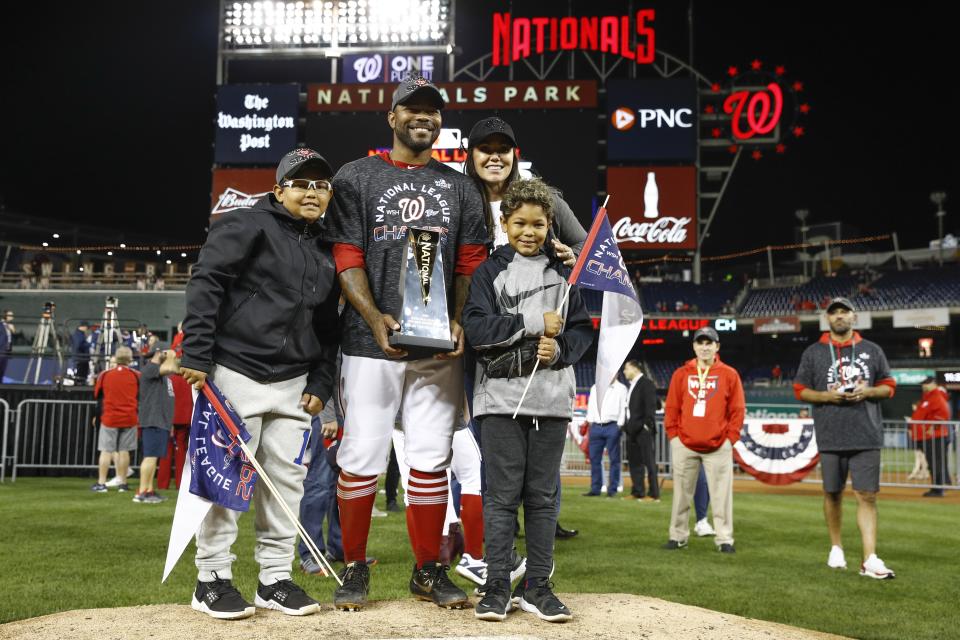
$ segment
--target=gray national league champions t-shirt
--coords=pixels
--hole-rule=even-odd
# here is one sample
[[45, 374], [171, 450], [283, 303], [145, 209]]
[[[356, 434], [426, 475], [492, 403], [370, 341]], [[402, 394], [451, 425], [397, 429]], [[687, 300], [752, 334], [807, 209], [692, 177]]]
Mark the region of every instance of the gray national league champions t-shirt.
[[[379, 310], [398, 319], [402, 317], [399, 290], [401, 267], [407, 248], [407, 229], [412, 226], [436, 229], [441, 233], [441, 250], [449, 310], [453, 308], [453, 281], [458, 247], [465, 244], [484, 245], [487, 239], [481, 196], [471, 179], [433, 159], [423, 168], [408, 169], [391, 165], [379, 156], [369, 156], [344, 165], [333, 179], [334, 203], [326, 217], [324, 238], [330, 242], [351, 244], [363, 250], [370, 289]], [[362, 316], [348, 303], [342, 315], [341, 349], [345, 355], [385, 358]]]

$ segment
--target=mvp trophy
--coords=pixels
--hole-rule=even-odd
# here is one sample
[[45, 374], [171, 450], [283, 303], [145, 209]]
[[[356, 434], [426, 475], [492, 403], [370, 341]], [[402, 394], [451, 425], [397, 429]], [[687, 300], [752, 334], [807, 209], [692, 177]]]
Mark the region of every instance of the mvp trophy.
[[399, 331], [390, 335], [389, 344], [406, 350], [412, 360], [431, 356], [437, 353], [453, 351], [456, 345], [450, 338], [450, 326], [447, 308], [447, 295], [444, 274], [443, 258], [440, 249], [440, 232], [431, 229], [409, 228], [407, 248], [401, 269], [399, 294], [402, 306]]

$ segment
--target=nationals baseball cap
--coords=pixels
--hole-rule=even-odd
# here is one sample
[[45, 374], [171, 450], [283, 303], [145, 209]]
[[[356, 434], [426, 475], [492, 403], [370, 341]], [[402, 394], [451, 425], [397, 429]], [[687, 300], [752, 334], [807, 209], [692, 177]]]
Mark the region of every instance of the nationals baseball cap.
[[326, 159], [317, 152], [308, 148], [297, 148], [287, 153], [281, 160], [277, 168], [276, 177], [276, 184], [280, 184], [285, 179], [289, 178], [304, 168], [312, 165], [316, 166], [323, 172], [324, 176], [331, 177], [335, 174], [331, 166]]
[[701, 338], [706, 338], [714, 342], [720, 342], [719, 337], [717, 332], [714, 328], [707, 326], [701, 328], [696, 331], [693, 337], [693, 341], [695, 342]]
[[836, 297], [831, 299], [828, 305], [827, 304], [826, 312], [829, 313], [836, 307], [842, 307], [847, 309], [852, 312], [855, 312], [856, 310], [852, 302], [848, 299], [844, 297]]
[[398, 104], [405, 104], [411, 100], [415, 95], [420, 95], [432, 101], [438, 109], [443, 109], [446, 104], [444, 99], [438, 88], [429, 80], [421, 76], [413, 76], [405, 79], [398, 84], [393, 94], [391, 107], [391, 111], [395, 109]]
[[492, 135], [499, 134], [507, 138], [513, 147], [517, 147], [516, 137], [512, 128], [506, 121], [498, 117], [488, 117], [477, 122], [469, 132], [468, 141], [470, 146], [475, 147]]

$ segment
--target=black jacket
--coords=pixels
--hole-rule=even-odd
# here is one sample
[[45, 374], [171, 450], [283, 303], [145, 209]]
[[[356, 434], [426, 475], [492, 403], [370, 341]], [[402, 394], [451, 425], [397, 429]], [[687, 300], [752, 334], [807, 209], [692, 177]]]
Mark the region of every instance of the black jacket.
[[645, 374], [637, 382], [628, 398], [629, 418], [625, 421], [624, 431], [628, 438], [633, 441], [645, 430], [652, 434], [657, 433], [656, 420], [657, 401], [655, 385]]
[[309, 225], [292, 217], [271, 193], [251, 207], [224, 214], [212, 226], [186, 289], [187, 314], [185, 318], [182, 366], [208, 373], [215, 362], [260, 382], [282, 381], [308, 373], [305, 391], [326, 401], [332, 392], [338, 341], [338, 303], [340, 292], [330, 245], [320, 240], [321, 224]]

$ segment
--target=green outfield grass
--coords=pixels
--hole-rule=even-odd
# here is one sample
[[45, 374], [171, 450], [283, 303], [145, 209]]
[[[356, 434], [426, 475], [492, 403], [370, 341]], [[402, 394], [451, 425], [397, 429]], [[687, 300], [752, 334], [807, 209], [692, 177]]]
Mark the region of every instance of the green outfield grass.
[[[575, 486], [565, 491], [562, 521], [564, 526], [581, 530], [579, 537], [556, 544], [557, 573], [554, 577], [557, 592], [622, 592], [646, 595], [720, 611], [860, 638], [912, 639], [960, 637], [956, 603], [960, 538], [957, 507], [940, 503], [881, 500], [880, 555], [898, 574], [897, 580], [882, 582], [860, 577], [856, 570], [860, 549], [852, 498], [848, 501], [844, 527], [849, 571], [830, 571], [825, 565], [828, 545], [819, 497], [736, 494], [736, 556], [717, 554], [711, 540], [692, 538], [689, 549], [669, 553], [658, 548], [667, 538], [670, 493], [660, 504], [641, 504], [621, 499], [583, 498]], [[24, 478], [0, 486], [0, 576], [0, 622], [74, 609], [161, 603], [188, 603], [195, 581], [191, 547], [166, 584], [159, 584], [175, 501], [155, 506], [131, 503], [132, 493], [92, 494], [89, 480]], [[374, 520], [369, 551], [381, 560], [372, 573], [372, 599], [405, 598], [412, 562], [402, 513]], [[256, 569], [253, 559], [252, 513], [242, 517], [234, 572], [236, 585], [251, 599], [256, 586]], [[296, 578], [314, 597], [329, 602], [335, 582], [297, 573]]]

